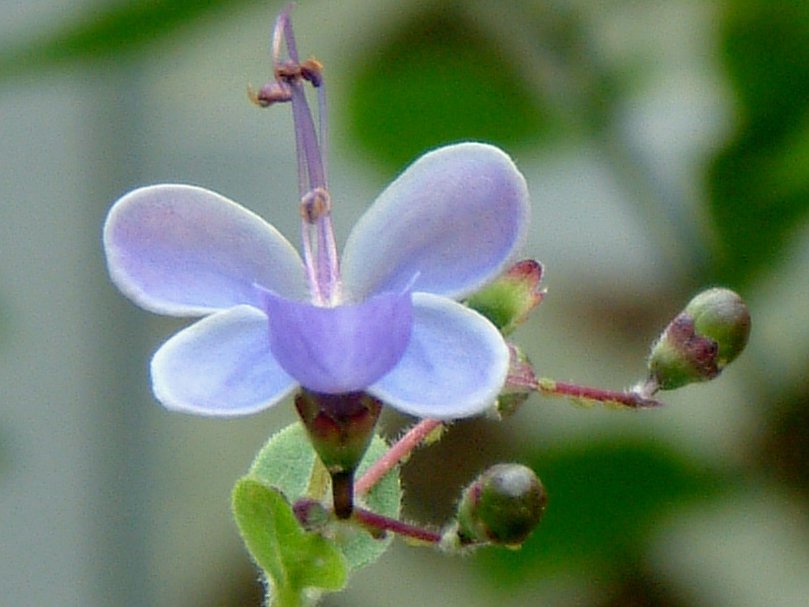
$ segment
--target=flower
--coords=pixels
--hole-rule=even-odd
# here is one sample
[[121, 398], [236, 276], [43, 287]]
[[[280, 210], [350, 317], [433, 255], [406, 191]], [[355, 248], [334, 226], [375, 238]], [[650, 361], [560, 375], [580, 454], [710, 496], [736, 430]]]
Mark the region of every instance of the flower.
[[[397, 178], [380, 196], [353, 228], [338, 261], [330, 220], [331, 206], [320, 150], [301, 85], [305, 79], [320, 87], [321, 79], [303, 72], [290, 46], [291, 63], [276, 63], [276, 88], [292, 101], [301, 168], [302, 256], [273, 226], [243, 207], [212, 191], [189, 185], [155, 185], [131, 191], [113, 204], [104, 227], [103, 240], [110, 276], [119, 289], [141, 307], [160, 314], [204, 317], [174, 335], [156, 351], [150, 367], [154, 394], [169, 409], [211, 416], [232, 416], [252, 413], [273, 405], [301, 386], [312, 392], [336, 394], [364, 391], [399, 410], [415, 416], [447, 419], [479, 414], [493, 402], [505, 381], [510, 352], [498, 329], [481, 315], [457, 302], [497, 276], [509, 261], [527, 226], [529, 211], [526, 183], [508, 156], [494, 146], [464, 142], [427, 153]], [[279, 18], [275, 40], [287, 30]]]
[[243, 207], [211, 191], [188, 185], [158, 185], [137, 189], [115, 202], [104, 226], [104, 243], [111, 279], [133, 301], [149, 311], [176, 316], [204, 315], [203, 319], [176, 334], [157, 351], [151, 365], [154, 394], [168, 409], [222, 416], [252, 413], [279, 402], [300, 384], [315, 391], [331, 393], [364, 390], [403, 412], [423, 417], [452, 418], [480, 413], [496, 397], [506, 376], [509, 352], [501, 335], [487, 319], [456, 302], [500, 274], [524, 232], [528, 214], [527, 193], [523, 178], [506, 155], [492, 146], [468, 142], [431, 151], [414, 164], [385, 190], [350, 233], [342, 259], [342, 288], [348, 295], [347, 302], [332, 306], [315, 306], [307, 292], [303, 262], [293, 246], [272, 226]]

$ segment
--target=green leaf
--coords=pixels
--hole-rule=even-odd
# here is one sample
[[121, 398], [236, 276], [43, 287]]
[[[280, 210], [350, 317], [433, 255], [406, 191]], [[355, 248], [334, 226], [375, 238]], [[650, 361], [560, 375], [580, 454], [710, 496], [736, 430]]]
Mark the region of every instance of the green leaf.
[[222, 15], [254, 0], [138, 0], [94, 5], [86, 11], [84, 18], [68, 24], [47, 38], [35, 40], [16, 48], [3, 48], [0, 54], [0, 80], [10, 75], [18, 75], [70, 61], [96, 59], [134, 50], [150, 45], [182, 28], [217, 13]]
[[247, 476], [237, 482], [232, 497], [232, 508], [243, 539], [256, 563], [263, 569], [272, 586], [273, 606], [278, 607], [295, 607], [304, 604], [304, 591], [310, 588], [334, 591], [342, 589], [345, 585], [347, 578], [346, 564], [343, 556], [333, 544], [318, 534], [305, 531], [301, 528], [288, 502], [280, 492], [263, 484], [260, 480]]
[[509, 54], [490, 34], [485, 24], [476, 23], [463, 8], [453, 3], [438, 3], [432, 8], [410, 17], [390, 34], [380, 35], [377, 46], [363, 53], [350, 93], [348, 110], [352, 138], [365, 148], [369, 158], [389, 169], [398, 170], [414, 157], [435, 146], [458, 140], [487, 140], [512, 149], [520, 145], [533, 145], [548, 129], [549, 119], [548, 110], [520, 70], [524, 57]]
[[734, 139], [714, 160], [709, 173], [710, 211], [719, 241], [719, 262], [712, 280], [739, 287], [773, 264], [799, 232], [798, 227], [809, 218], [809, 55], [809, 2], [779, 3], [776, 11], [768, 0], [737, 0], [728, 3], [724, 23], [723, 49], [725, 63], [738, 98], [741, 128]]
[[548, 494], [548, 505], [541, 523], [518, 552], [502, 551], [485, 551], [479, 555], [490, 580], [500, 586], [520, 583], [527, 578], [548, 578], [568, 572], [588, 571], [588, 575], [602, 579], [611, 574], [618, 574], [617, 569], [639, 557], [638, 551], [663, 517], [686, 504], [715, 496], [725, 487], [723, 480], [704, 465], [686, 458], [651, 441], [627, 441], [619, 443], [611, 442], [544, 451], [530, 459], [530, 466], [540, 476]]
[[249, 474], [267, 485], [278, 488], [292, 503], [304, 497], [320, 499], [326, 495], [325, 488], [315, 494], [308, 493], [308, 487], [317, 462], [317, 457], [309, 442], [304, 428], [298, 423], [293, 423], [272, 436], [259, 451], [251, 466]]
[[[329, 498], [330, 488], [328, 475], [319, 463], [301, 424], [294, 423], [271, 437], [257, 455], [250, 469], [250, 475], [268, 486], [277, 487], [292, 503], [303, 497], [320, 500]], [[351, 571], [357, 570], [377, 560], [385, 551], [393, 540], [391, 534], [381, 539], [375, 539], [367, 532], [348, 522], [335, 521], [323, 532], [332, 537], [345, 556]], [[388, 474], [363, 498], [357, 500], [358, 505], [389, 517], [399, 517], [402, 494], [398, 472], [394, 470]], [[357, 471], [358, 477], [389, 448], [383, 438], [375, 436]]]

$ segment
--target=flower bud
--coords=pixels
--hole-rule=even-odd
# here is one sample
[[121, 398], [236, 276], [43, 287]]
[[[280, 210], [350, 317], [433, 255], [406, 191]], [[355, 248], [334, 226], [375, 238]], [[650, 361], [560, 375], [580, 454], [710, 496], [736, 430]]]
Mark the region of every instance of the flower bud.
[[522, 544], [539, 522], [546, 506], [547, 496], [541, 482], [531, 469], [519, 464], [510, 463], [495, 465], [486, 470], [464, 491], [458, 512], [457, 531], [461, 544], [477, 543], [478, 542], [500, 544], [511, 547], [517, 547]]
[[696, 333], [712, 339], [718, 344], [717, 363], [720, 369], [737, 357], [745, 347], [749, 337], [751, 325], [751, 320], [748, 308], [739, 295], [729, 289], [713, 288], [699, 294], [691, 300], [684, 311], [693, 318]]
[[502, 418], [512, 416], [531, 395], [537, 391], [537, 379], [532, 364], [525, 354], [515, 345], [507, 342], [510, 357], [508, 374], [504, 385], [496, 400], [496, 411]]
[[489, 319], [505, 336], [513, 331], [543, 299], [545, 291], [539, 287], [543, 271], [542, 264], [533, 260], [525, 260], [517, 263], [497, 279], [467, 299], [466, 304]]
[[330, 517], [328, 512], [320, 501], [305, 498], [297, 501], [293, 505], [293, 512], [296, 518], [303, 528], [309, 531], [321, 531], [330, 521]]
[[311, 442], [321, 461], [331, 475], [332, 481], [335, 513], [341, 518], [349, 518], [353, 508], [353, 484], [354, 472], [362, 459], [374, 434], [374, 430], [382, 405], [379, 400], [363, 392], [354, 392], [343, 394], [324, 394], [301, 389], [295, 399], [296, 408], [309, 436]]
[[660, 389], [674, 389], [690, 383], [710, 380], [717, 376], [725, 366], [739, 355], [748, 341], [751, 324], [748, 308], [742, 299], [733, 291], [722, 288], [713, 288], [702, 292], [693, 298], [686, 307], [668, 326], [652, 349], [648, 363], [651, 381]]

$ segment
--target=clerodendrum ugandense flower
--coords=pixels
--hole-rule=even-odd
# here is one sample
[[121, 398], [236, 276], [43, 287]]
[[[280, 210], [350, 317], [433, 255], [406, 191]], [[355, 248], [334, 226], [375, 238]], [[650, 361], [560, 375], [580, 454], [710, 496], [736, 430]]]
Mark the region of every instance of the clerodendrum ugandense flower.
[[[494, 324], [458, 302], [498, 275], [510, 261], [527, 227], [529, 208], [526, 183], [512, 161], [496, 147], [479, 143], [462, 143], [427, 152], [386, 188], [352, 230], [339, 259], [331, 224], [332, 204], [323, 164], [323, 123], [318, 136], [304, 93], [304, 83], [312, 83], [319, 93], [320, 117], [324, 118], [325, 96], [320, 65], [311, 59], [300, 64], [288, 20], [279, 18], [273, 44], [275, 79], [255, 96], [263, 106], [280, 101], [292, 101], [298, 152], [302, 238], [302, 255], [274, 227], [249, 210], [212, 191], [189, 185], [156, 185], [133, 190], [114, 203], [104, 226], [103, 241], [111, 278], [126, 296], [147, 310], [167, 315], [203, 317], [170, 338], [155, 354], [150, 368], [155, 396], [169, 409], [211, 416], [232, 416], [253, 413], [276, 404], [300, 386], [311, 392], [329, 394], [364, 392], [409, 415], [446, 419], [480, 414], [494, 401], [505, 380], [510, 356], [506, 344]], [[280, 61], [281, 37], [287, 40], [288, 60]]]

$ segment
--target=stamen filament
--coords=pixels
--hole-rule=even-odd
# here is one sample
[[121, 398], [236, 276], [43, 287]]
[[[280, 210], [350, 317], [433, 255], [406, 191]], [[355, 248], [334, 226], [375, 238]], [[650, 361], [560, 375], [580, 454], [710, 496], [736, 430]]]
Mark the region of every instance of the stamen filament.
[[326, 99], [325, 83], [321, 81], [317, 87], [318, 99], [318, 105], [319, 139], [321, 147], [321, 151], [322, 169], [325, 183], [328, 183], [328, 167], [327, 163], [328, 159], [328, 113]]
[[308, 173], [308, 181], [309, 189], [322, 188], [326, 187], [321, 158], [320, 146], [315, 133], [314, 123], [310, 112], [301, 81], [297, 80], [292, 83], [292, 102], [294, 119], [301, 126], [295, 126], [302, 139], [301, 146], [304, 152], [306, 168]]
[[[327, 105], [320, 64], [312, 58], [301, 64], [299, 58], [289, 15], [291, 7], [287, 7], [279, 15], [273, 31], [272, 54], [276, 80], [285, 84], [289, 89], [292, 103], [298, 170], [298, 184], [303, 216], [301, 235], [304, 262], [313, 302], [318, 305], [331, 305], [339, 301], [339, 288], [340, 282], [338, 256], [329, 207], [313, 214], [306, 205], [319, 196], [319, 192], [327, 192], [326, 155], [327, 135]], [[317, 131], [306, 97], [304, 84], [308, 80], [318, 89], [318, 126]], [[281, 59], [283, 42], [286, 42], [287, 62]]]

